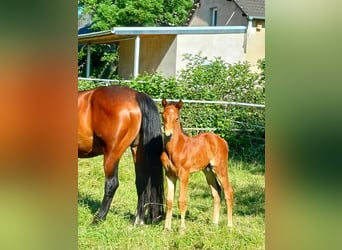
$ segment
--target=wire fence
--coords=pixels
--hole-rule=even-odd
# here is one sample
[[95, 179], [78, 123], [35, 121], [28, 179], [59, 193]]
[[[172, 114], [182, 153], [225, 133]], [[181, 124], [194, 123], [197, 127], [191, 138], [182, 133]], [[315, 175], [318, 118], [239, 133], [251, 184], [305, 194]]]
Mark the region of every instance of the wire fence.
[[[219, 128], [205, 126], [207, 119], [216, 119], [213, 117], [205, 110], [210, 110], [209, 108], [210, 106], [212, 110], [215, 105], [216, 109], [220, 109], [221, 111], [226, 113], [225, 123], [234, 125], [229, 129], [234, 132], [242, 132], [251, 133], [256, 130], [261, 131], [265, 131], [264, 124], [252, 124], [252, 123], [235, 120], [229, 116], [230, 106], [242, 109], [265, 109], [265, 105], [263, 104], [236, 102], [221, 101], [213, 100], [192, 100], [182, 99], [182, 102], [187, 106], [188, 112], [182, 112], [182, 120], [183, 128], [189, 135], [194, 135], [200, 132], [214, 132]], [[130, 80], [104, 79], [99, 79], [79, 77], [78, 80], [97, 82], [98, 85], [108, 86], [108, 85], [124, 83], [130, 83]], [[153, 98], [160, 108], [162, 99], [158, 98]], [[199, 117], [195, 122], [193, 119], [193, 113], [197, 113]], [[255, 137], [251, 135], [255, 139], [260, 140], [264, 140], [264, 137]], [[167, 99], [168, 101], [172, 101], [176, 102], [180, 99]], [[146, 83], [145, 81], [141, 81], [141, 83]]]

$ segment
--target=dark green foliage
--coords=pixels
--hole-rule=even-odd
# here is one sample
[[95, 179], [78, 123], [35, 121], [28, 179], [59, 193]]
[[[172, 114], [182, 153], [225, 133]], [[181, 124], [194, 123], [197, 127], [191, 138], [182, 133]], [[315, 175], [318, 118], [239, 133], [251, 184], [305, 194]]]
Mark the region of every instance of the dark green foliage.
[[189, 0], [154, 0], [150, 1], [132, 0], [80, 0], [79, 4], [83, 6], [83, 13], [91, 14], [93, 23], [92, 24], [92, 30], [107, 30], [119, 26], [181, 26], [185, 21], [188, 15], [190, 8], [192, 7], [193, 1]]
[[[82, 14], [89, 14], [92, 20], [91, 29], [94, 31], [100, 31], [112, 29], [113, 27], [126, 26], [182, 26], [186, 20], [190, 9], [194, 1], [188, 0], [180, 0], [182, 1], [168, 0], [139, 1], [131, 0], [80, 0], [78, 3]], [[116, 74], [116, 70], [118, 55], [117, 47], [114, 45], [92, 45], [91, 52], [92, 70], [91, 75], [97, 78], [109, 78]], [[85, 77], [86, 71], [86, 47], [81, 47], [78, 53], [79, 76]]]
[[105, 85], [102, 83], [93, 81], [79, 80], [78, 83], [78, 90], [81, 91], [88, 90], [98, 87]]
[[[141, 75], [130, 82], [121, 82], [124, 84], [135, 89], [146, 93], [155, 98], [179, 99], [186, 100], [202, 100], [265, 104], [265, 79], [264, 75], [265, 65], [265, 59], [259, 61], [260, 73], [252, 72], [250, 66], [247, 62], [242, 62], [231, 65], [218, 58], [211, 60], [198, 54], [199, 55], [185, 55], [183, 59], [187, 61], [187, 68], [180, 72], [177, 78], [174, 77], [166, 78], [157, 73]], [[184, 128], [214, 128], [216, 133], [222, 136], [228, 141], [230, 148], [230, 155], [236, 158], [253, 163], [264, 163], [265, 113], [265, 108], [220, 104], [189, 103], [185, 102], [182, 109], [182, 122]], [[90, 87], [98, 86], [98, 84], [80, 81], [79, 84], [79, 89], [86, 89]], [[192, 135], [198, 132], [197, 130], [186, 131]]]
[[[117, 75], [117, 71], [118, 53], [116, 45], [102, 44], [101, 45], [91, 46], [91, 61], [92, 75], [98, 78], [113, 78]], [[86, 70], [87, 46], [84, 46], [79, 49], [78, 56], [78, 75], [82, 77], [86, 77]]]

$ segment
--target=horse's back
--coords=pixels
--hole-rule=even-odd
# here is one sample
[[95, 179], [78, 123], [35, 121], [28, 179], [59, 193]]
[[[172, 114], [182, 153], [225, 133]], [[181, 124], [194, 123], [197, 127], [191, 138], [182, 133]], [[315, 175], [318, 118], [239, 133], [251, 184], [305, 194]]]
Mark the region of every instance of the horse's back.
[[204, 132], [190, 138], [193, 139], [195, 143], [199, 143], [205, 145], [205, 147], [213, 147], [213, 150], [219, 148], [220, 148], [227, 151], [229, 150], [228, 144], [225, 139], [224, 139], [220, 136], [214, 133], [210, 132]]
[[210, 132], [205, 132], [199, 134], [192, 138], [192, 139], [196, 140], [193, 142], [198, 145], [200, 149], [200, 153], [199, 154], [207, 155], [209, 160], [213, 162], [215, 162], [219, 159], [221, 161], [227, 161], [228, 159], [228, 153], [229, 149], [228, 144], [222, 137], [214, 133]]
[[99, 104], [103, 104], [107, 107], [112, 109], [115, 106], [122, 106], [134, 103], [136, 104], [136, 97], [139, 92], [133, 89], [126, 87], [122, 85], [110, 85], [112, 86], [101, 87], [94, 90], [93, 101], [94, 103]]

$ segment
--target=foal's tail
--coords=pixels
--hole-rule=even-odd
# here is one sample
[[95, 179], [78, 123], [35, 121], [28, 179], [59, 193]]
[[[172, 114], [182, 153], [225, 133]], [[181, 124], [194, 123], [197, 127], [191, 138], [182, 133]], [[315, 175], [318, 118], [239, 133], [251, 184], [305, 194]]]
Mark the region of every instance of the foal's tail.
[[160, 158], [163, 148], [161, 125], [160, 116], [158, 109], [154, 101], [146, 94], [142, 93], [138, 93], [137, 97], [137, 101], [142, 114], [142, 119], [140, 132], [139, 145], [137, 151], [136, 180], [136, 184], [138, 195], [138, 214], [143, 216], [146, 208], [148, 212], [148, 222], [154, 222], [160, 220], [162, 215], [164, 215], [164, 194], [163, 173], [163, 169]]

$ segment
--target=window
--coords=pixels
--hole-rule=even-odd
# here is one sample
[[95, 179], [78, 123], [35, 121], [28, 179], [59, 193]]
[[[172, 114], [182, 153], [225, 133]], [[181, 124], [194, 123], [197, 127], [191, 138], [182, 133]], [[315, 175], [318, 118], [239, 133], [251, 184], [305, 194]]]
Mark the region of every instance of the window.
[[211, 11], [211, 26], [217, 26], [217, 12], [218, 14], [217, 8], [212, 8]]

